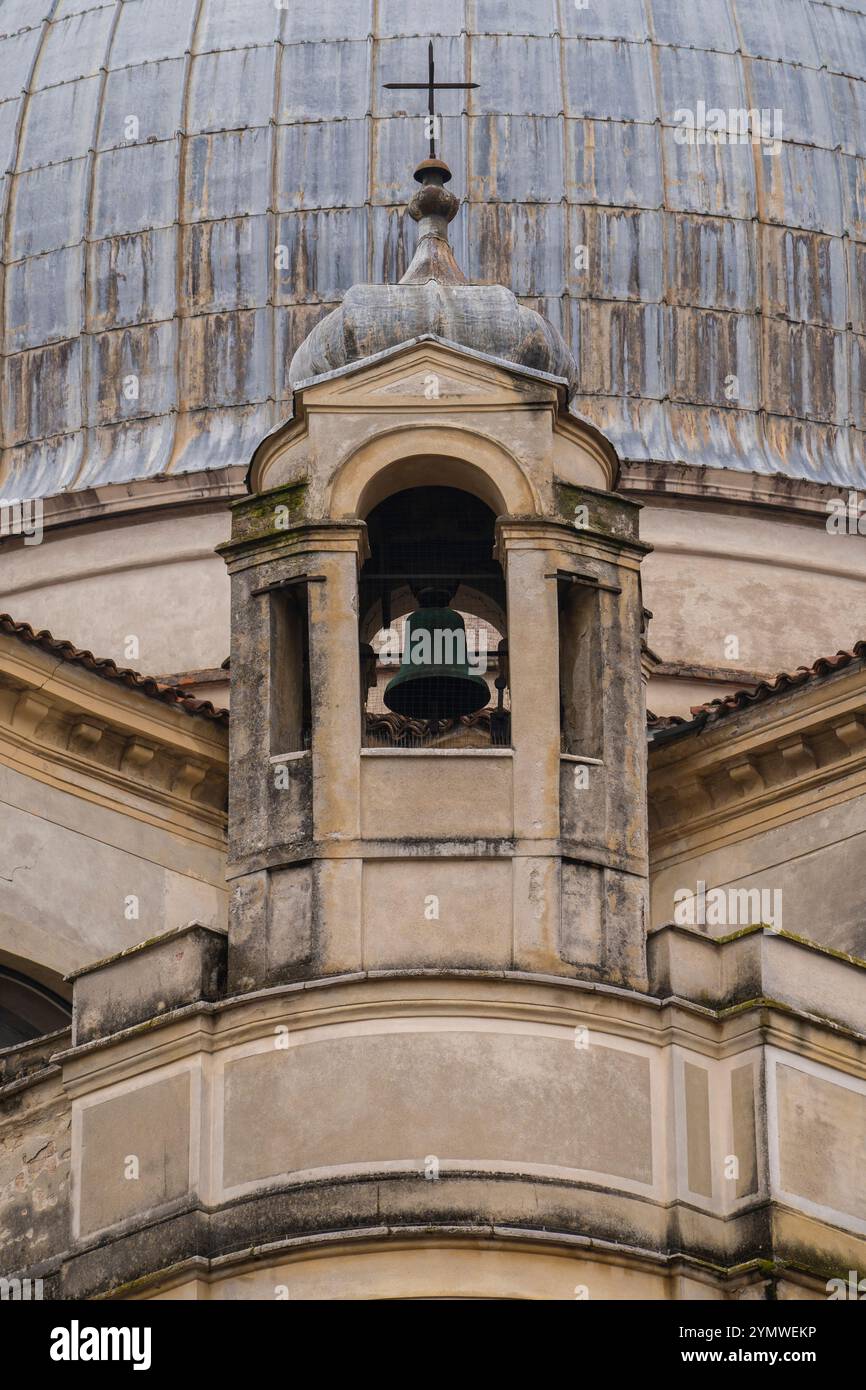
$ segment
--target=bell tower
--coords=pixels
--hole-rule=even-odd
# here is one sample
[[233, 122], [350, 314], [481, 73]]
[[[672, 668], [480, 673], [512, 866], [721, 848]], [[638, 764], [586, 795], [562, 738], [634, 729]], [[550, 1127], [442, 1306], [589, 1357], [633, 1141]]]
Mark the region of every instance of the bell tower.
[[[556, 326], [501, 284], [471, 284], [448, 240], [461, 213], [436, 137], [435, 93], [442, 88], [430, 50], [424, 98], [432, 128], [403, 227], [394, 208], [369, 207], [369, 246], [415, 241], [399, 284], [355, 284], [296, 349], [283, 422], [257, 443], [228, 541], [219, 498], [238, 493], [233, 460], [266, 410], [271, 367], [262, 336], [281, 299], [342, 280], [359, 175], [378, 199], [400, 118], [347, 108], [338, 126], [309, 91], [330, 70], [363, 92], [362, 75], [419, 48], [393, 6], [356, 7], [356, 41], [299, 4], [249, 50], [234, 47], [247, 4], [195, 8], [184, 92], [182, 195], [184, 238], [111, 230], [110, 180], [163, 152], [174, 175], [175, 139], [98, 152], [87, 220], [91, 422], [83, 432], [30, 401], [32, 433], [7, 420], [6, 479], [62, 486], [45, 513], [70, 570], [11, 545], [11, 591], [68, 612], [96, 594], [98, 626], [139, 629], [149, 677], [0, 614], [0, 1299], [256, 1302], [484, 1298], [605, 1301], [857, 1299], [866, 1289], [866, 909], [860, 865], [866, 832], [866, 643], [760, 684], [757, 671], [656, 661], [647, 649], [636, 487], [652, 500], [653, 586], [675, 639], [665, 655], [698, 658], [732, 623], [761, 658], [771, 616], [809, 593], [808, 629], [830, 632], [821, 609], [857, 589], [856, 537], [830, 540], [821, 513], [827, 488], [799, 475], [847, 476], [843, 432], [784, 405], [785, 364], [741, 404], [773, 410], [763, 443], [788, 474], [749, 480], [734, 446], [737, 409], [680, 402], [669, 435], [684, 463], [623, 464], [581, 406], [628, 442], [628, 411], [660, 433], [646, 400], [613, 400], [624, 373], [639, 391], [647, 303], [627, 304], [629, 275], [642, 275], [658, 214], [617, 206], [644, 148], [627, 122], [583, 123], [585, 175], [596, 150], [612, 205], [593, 219], [567, 199], [542, 211], [532, 184], [494, 169], [488, 186], [528, 202], [465, 209], [486, 260], [496, 225], [587, 236], [593, 290], [581, 313], [582, 375]], [[471, 170], [485, 147], [557, 150], [557, 121], [520, 120], [508, 87], [581, 62], [583, 38], [478, 34], [464, 24], [443, 40], [442, 78], [502, 69], [503, 101], [468, 102], [459, 122]], [[684, 278], [664, 327], [671, 371], [704, 402], [742, 354], [746, 317], [691, 305]], [[22, 400], [75, 368], [77, 339], [34, 346], [60, 314], [19, 323], [28, 270], [10, 279], [10, 375]], [[278, 127], [197, 120], [206, 71], [225, 77], [236, 56], [251, 77], [280, 62]], [[87, 47], [79, 19], [131, 60], [145, 4], [56, 5], [39, 31], [38, 90], [74, 10], [76, 63]], [[668, 200], [664, 217], [685, 263], [715, 253], [721, 300], [752, 284], [720, 230]], [[55, 165], [34, 163], [39, 90], [26, 109], [14, 245], [26, 251], [45, 180], [62, 192]], [[692, 717], [646, 717], [643, 680], [652, 665], [681, 690], [720, 691]], [[783, 231], [759, 258], [780, 293], [764, 294], [769, 343], [797, 347], [782, 301]], [[155, 610], [183, 572], [186, 621], [138, 624], [142, 595], [127, 603], [146, 554]], [[128, 550], [113, 602], [106, 602], [98, 513], [114, 511]], [[129, 355], [144, 370], [140, 408], [115, 412], [103, 387]], [[231, 591], [231, 710], [200, 700], [224, 654], [223, 598]], [[284, 238], [291, 272], [264, 292], [260, 236]], [[158, 369], [171, 337], [184, 345], [175, 419]], [[162, 322], [173, 252], [202, 273], [179, 278], [180, 320]], [[331, 176], [326, 157], [371, 135], [371, 159]], [[75, 264], [33, 244], [55, 299]], [[622, 61], [621, 41], [595, 40], [581, 17], [596, 63]], [[507, 246], [549, 268], [564, 248], [554, 234], [549, 247]], [[746, 1323], [743, 1310], [689, 1329], [703, 1334]], [[743, 597], [761, 586], [769, 596], [759, 623]], [[734, 470], [689, 468], [715, 459], [723, 438]], [[208, 580], [218, 524], [222, 594]], [[653, 917], [648, 919], [647, 745]], [[179, 661], [151, 666], [152, 637]], [[165, 222], [146, 197], [146, 228]], [[775, 167], [791, 170], [795, 139]]]
[[458, 212], [447, 165], [427, 159], [415, 173], [420, 185], [408, 211], [420, 226], [416, 255], [399, 286], [356, 285], [295, 354], [293, 416], [259, 446], [249, 474], [250, 497], [235, 505], [232, 541], [223, 550], [232, 578], [231, 916], [228, 982], [235, 991], [374, 972], [471, 970], [566, 977], [644, 989], [647, 880], [644, 706], [641, 673], [642, 611], [637, 507], [612, 493], [618, 462], [606, 441], [570, 409], [575, 367], [557, 330], [500, 286], [468, 286], [448, 243], [448, 224]]
[[[655, 1239], [648, 1225], [666, 1190], [652, 1098], [668, 1085], [639, 1028], [657, 1024], [657, 1002], [647, 995], [646, 726], [638, 506], [615, 493], [618, 461], [610, 444], [575, 412], [576, 366], [558, 330], [502, 286], [467, 284], [447, 239], [458, 205], [441, 160], [425, 160], [408, 213], [420, 224], [416, 254], [399, 285], [356, 285], [301, 345], [291, 364], [292, 415], [257, 448], [223, 553], [232, 581], [228, 992], [246, 1022], [221, 1067], [223, 1185], [229, 1195], [272, 1189], [285, 1230], [311, 1240], [382, 1227], [401, 1245], [400, 1270], [420, 1296], [461, 1296], [466, 1242], [454, 1251], [448, 1231], [503, 1230], [481, 1279], [467, 1272], [465, 1288], [518, 1296], [524, 1281], [570, 1299], [580, 1259], [526, 1267], [528, 1239], [540, 1252], [589, 1228], [605, 1240]], [[370, 1290], [394, 1286], [375, 1233], [361, 1277]], [[593, 1189], [611, 1191], [601, 1216]]]

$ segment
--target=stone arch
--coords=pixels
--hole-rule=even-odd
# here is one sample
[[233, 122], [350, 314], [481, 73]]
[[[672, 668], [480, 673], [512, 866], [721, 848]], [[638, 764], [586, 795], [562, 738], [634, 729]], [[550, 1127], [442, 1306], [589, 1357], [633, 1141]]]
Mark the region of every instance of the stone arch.
[[10, 970], [30, 979], [36, 984], [53, 992], [71, 1004], [72, 988], [65, 981], [65, 975], [69, 967], [56, 958], [56, 952], [46, 951], [44, 938], [25, 921], [16, 919], [13, 928], [16, 951], [4, 948], [0, 950], [0, 969]]
[[351, 516], [366, 517], [373, 508], [392, 494], [416, 486], [444, 485], [472, 493], [489, 506], [496, 516], [536, 514], [541, 511], [533, 486], [519, 463], [503, 446], [472, 431], [452, 426], [437, 427], [427, 426], [400, 426], [365, 443], [344, 462], [330, 485], [327, 512], [334, 520]]
[[9, 952], [0, 951], [0, 1048], [25, 1046], [35, 1039], [56, 1033], [71, 1025], [71, 1008], [70, 991], [61, 976]]

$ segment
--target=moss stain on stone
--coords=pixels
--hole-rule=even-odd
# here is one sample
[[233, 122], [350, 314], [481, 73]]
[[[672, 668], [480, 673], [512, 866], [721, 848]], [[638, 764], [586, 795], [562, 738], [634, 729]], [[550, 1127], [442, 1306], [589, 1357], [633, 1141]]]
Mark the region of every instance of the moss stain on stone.
[[304, 518], [308, 485], [307, 480], [278, 488], [234, 503], [232, 507], [232, 546], [245, 542], [251, 542], [268, 536], [281, 534], [290, 526], [297, 524]]

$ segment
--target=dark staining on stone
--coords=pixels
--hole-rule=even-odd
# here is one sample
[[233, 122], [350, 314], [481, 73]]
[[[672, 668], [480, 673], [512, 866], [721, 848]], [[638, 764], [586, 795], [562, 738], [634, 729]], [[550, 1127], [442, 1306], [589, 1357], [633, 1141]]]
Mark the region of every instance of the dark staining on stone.
[[639, 510], [635, 505], [595, 489], [554, 480], [555, 504], [557, 515], [567, 523], [574, 525], [578, 507], [587, 507], [588, 525], [580, 529], [590, 532], [597, 531], [617, 540], [639, 540], [638, 523]]
[[24, 352], [10, 358], [4, 393], [5, 445], [11, 445], [24, 442], [29, 438], [41, 438], [71, 431], [80, 425], [80, 345], [78, 340], [70, 340], [43, 348]]
[[[309, 483], [305, 481], [282, 487], [241, 500], [233, 505], [232, 545], [242, 542], [256, 543], [272, 535], [278, 537], [294, 524], [298, 524], [306, 518], [305, 506]], [[288, 514], [288, 528], [286, 524], [286, 515], [280, 508], [285, 508]]]

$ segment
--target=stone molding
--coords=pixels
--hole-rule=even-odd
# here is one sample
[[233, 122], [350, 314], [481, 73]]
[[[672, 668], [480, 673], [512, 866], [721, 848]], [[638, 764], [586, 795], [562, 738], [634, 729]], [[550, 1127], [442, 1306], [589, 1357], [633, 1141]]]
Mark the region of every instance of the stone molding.
[[95, 781], [102, 795], [129, 808], [131, 798], [154, 804], [162, 821], [168, 811], [186, 834], [192, 829], [208, 842], [223, 847], [226, 818], [228, 730], [212, 721], [202, 719], [97, 676], [34, 647], [0, 637], [0, 755], [14, 764], [41, 771], [50, 781], [79, 796]]
[[763, 827], [801, 816], [816, 808], [866, 792], [866, 671], [848, 668], [838, 674], [771, 698], [698, 729], [651, 744], [649, 758], [649, 815], [653, 864], [675, 860], [682, 851], [748, 837], [759, 823]]

